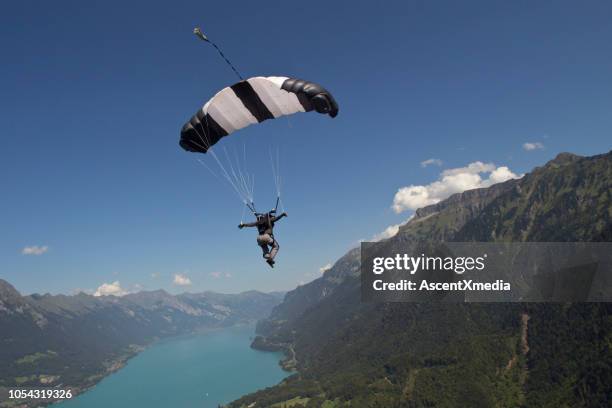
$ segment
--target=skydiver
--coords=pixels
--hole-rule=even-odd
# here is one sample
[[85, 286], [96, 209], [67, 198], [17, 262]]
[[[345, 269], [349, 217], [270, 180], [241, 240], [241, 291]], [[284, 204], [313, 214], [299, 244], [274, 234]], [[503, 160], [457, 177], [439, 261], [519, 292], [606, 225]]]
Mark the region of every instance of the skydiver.
[[278, 216], [275, 215], [276, 211], [275, 209], [265, 214], [256, 213], [256, 221], [252, 223], [242, 223], [237, 226], [241, 229], [245, 227], [257, 227], [258, 231], [257, 243], [262, 248], [263, 256], [270, 267], [274, 267], [275, 262], [274, 259], [277, 254], [279, 249], [279, 245], [273, 234], [273, 230], [275, 222], [287, 216], [287, 213], [285, 212]]

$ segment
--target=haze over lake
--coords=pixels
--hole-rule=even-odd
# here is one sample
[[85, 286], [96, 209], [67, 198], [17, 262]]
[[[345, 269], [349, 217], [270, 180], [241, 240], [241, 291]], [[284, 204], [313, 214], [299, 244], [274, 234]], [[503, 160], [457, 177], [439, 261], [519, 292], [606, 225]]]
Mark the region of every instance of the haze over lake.
[[245, 394], [277, 383], [288, 375], [277, 365], [281, 354], [257, 351], [250, 348], [250, 339], [254, 334], [254, 326], [248, 325], [217, 330], [166, 340], [154, 345], [130, 360], [124, 368], [106, 378], [91, 390], [73, 399], [57, 405], [61, 408], [165, 408], [169, 407], [182, 408], [217, 408], [219, 404], [227, 403]]

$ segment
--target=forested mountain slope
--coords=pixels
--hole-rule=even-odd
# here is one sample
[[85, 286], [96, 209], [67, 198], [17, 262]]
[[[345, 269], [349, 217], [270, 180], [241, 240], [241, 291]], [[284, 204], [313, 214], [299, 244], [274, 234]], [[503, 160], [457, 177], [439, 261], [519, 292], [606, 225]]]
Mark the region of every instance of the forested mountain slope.
[[[283, 349], [287, 351], [287, 366], [297, 368], [297, 373], [279, 385], [244, 397], [229, 405], [267, 407], [289, 400], [295, 406], [361, 407], [599, 407], [612, 406], [612, 307], [610, 303], [538, 304], [361, 303], [360, 299], [359, 250], [353, 250], [343, 257], [322, 277], [287, 294], [284, 302], [274, 308], [269, 318], [258, 324], [259, 335], [252, 346], [264, 349]], [[458, 241], [610, 241], [612, 237], [612, 153], [589, 157], [563, 154], [520, 179], [457, 194], [437, 204], [421, 209], [392, 239], [408, 248], [421, 242]]]

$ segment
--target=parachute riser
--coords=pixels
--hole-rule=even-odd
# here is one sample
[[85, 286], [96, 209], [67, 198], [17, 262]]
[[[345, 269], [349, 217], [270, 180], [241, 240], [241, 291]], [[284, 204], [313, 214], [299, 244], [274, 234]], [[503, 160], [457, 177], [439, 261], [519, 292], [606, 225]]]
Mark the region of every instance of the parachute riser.
[[249, 203], [245, 203], [246, 205], [252, 213], [256, 215], [257, 213], [257, 211], [256, 210], [253, 202], [252, 201], [249, 205]]

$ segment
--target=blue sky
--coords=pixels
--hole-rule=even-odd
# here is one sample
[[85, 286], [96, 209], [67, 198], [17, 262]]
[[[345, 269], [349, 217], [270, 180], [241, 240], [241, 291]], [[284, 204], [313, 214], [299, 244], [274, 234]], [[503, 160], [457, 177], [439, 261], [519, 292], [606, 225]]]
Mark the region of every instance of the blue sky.
[[[611, 149], [612, 103], [610, 2], [449, 1], [347, 2], [212, 2], [110, 1], [87, 4], [77, 1], [41, 2], [23, 1], [6, 3], [0, 15], [0, 189], [0, 275], [23, 292], [69, 293], [118, 281], [124, 290], [164, 288], [172, 292], [210, 290], [233, 292], [249, 289], [285, 290], [319, 275], [319, 268], [337, 259], [356, 243], [408, 218], [412, 211], [404, 205], [399, 214], [391, 208], [399, 188], [415, 185], [430, 191], [444, 170], [461, 168], [478, 161], [519, 175], [565, 151], [591, 156]], [[336, 120], [316, 114], [295, 115], [289, 120], [270, 121], [237, 133], [227, 146], [246, 146], [256, 181], [255, 201], [263, 208], [274, 206], [273, 180], [267, 150], [280, 148], [284, 203], [290, 215], [276, 226], [281, 250], [275, 270], [262, 262], [254, 231], [237, 229], [243, 207], [228, 188], [177, 145], [180, 126], [215, 92], [236, 80], [214, 51], [193, 37], [192, 27], [199, 26], [222, 47], [245, 76], [288, 75], [319, 82], [333, 92], [342, 108]], [[189, 278], [191, 285], [179, 286], [172, 283], [176, 274]], [[458, 170], [445, 173], [474, 177], [474, 172]], [[490, 173], [476, 173], [486, 185]], [[420, 163], [428, 159], [441, 160], [425, 167]]]

